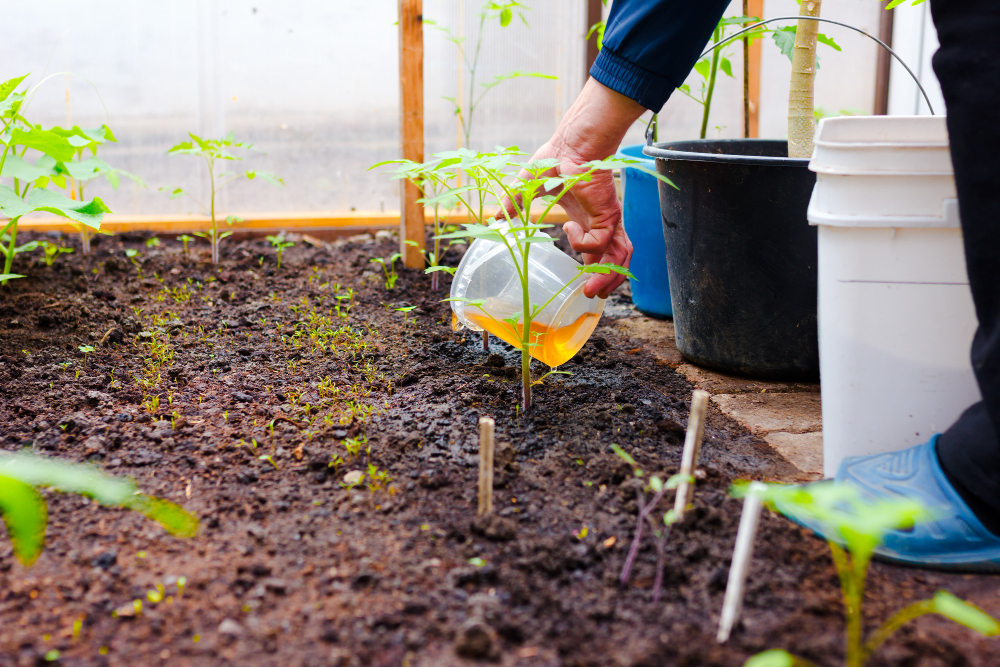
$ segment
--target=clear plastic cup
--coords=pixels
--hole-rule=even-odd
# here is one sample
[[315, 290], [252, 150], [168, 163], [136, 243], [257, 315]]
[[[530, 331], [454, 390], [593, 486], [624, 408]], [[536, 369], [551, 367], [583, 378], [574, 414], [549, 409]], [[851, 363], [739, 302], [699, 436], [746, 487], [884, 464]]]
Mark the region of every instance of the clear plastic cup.
[[[568, 361], [583, 347], [597, 325], [605, 305], [605, 298], [585, 298], [583, 288], [590, 275], [578, 273], [579, 263], [548, 242], [531, 243], [528, 266], [528, 292], [532, 308], [548, 303], [533, 319], [530, 326], [532, 337], [531, 356], [554, 368]], [[450, 294], [451, 298], [483, 301], [482, 306], [452, 300], [455, 328], [466, 327], [475, 331], [486, 330], [520, 350], [523, 327], [523, 311], [522, 288], [514, 260], [504, 243], [477, 238], [468, 248], [454, 275]], [[503, 321], [516, 318], [517, 324]]]

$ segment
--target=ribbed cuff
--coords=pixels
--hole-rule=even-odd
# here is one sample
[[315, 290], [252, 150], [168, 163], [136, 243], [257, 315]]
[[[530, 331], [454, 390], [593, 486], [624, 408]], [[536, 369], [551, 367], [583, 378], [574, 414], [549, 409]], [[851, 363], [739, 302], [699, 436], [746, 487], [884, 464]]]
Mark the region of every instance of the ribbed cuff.
[[600, 52], [590, 70], [590, 75], [601, 84], [637, 102], [648, 109], [659, 112], [676, 87], [673, 82], [626, 59], [605, 45]]

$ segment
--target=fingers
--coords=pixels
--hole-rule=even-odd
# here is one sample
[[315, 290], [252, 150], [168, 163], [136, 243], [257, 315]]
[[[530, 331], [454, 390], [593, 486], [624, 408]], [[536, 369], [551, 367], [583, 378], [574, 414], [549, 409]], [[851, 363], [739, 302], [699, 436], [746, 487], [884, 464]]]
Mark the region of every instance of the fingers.
[[579, 252], [598, 255], [606, 254], [620, 224], [622, 211], [615, 188], [613, 178], [610, 172], [600, 172], [595, 174], [591, 181], [577, 184], [572, 190], [572, 201], [564, 195], [565, 207], [573, 222], [563, 225], [572, 247]]
[[[600, 256], [585, 254], [584, 258], [587, 263], [613, 263], [625, 268], [629, 267], [633, 249], [632, 245], [625, 232], [623, 226], [619, 225], [616, 230], [607, 248], [607, 252]], [[626, 276], [613, 272], [606, 274], [594, 274], [584, 286], [584, 295], [590, 298], [596, 295], [606, 299], [625, 280]]]

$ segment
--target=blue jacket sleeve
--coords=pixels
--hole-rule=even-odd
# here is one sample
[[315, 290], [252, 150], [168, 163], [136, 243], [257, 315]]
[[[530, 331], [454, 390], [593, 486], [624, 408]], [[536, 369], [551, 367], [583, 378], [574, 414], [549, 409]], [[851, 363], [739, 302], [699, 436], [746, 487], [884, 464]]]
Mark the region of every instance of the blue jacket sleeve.
[[705, 47], [730, 0], [614, 0], [609, 15], [601, 51], [589, 72], [597, 81], [649, 109], [658, 111], [677, 87], [681, 85]]

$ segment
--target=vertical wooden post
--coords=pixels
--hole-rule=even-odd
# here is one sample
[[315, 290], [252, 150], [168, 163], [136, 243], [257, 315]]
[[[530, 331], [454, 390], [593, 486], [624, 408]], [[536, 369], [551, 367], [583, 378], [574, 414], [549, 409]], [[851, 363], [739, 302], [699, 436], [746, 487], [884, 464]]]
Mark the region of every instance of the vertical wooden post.
[[[877, 57], [874, 105], [873, 115], [886, 115], [888, 110], [888, 98], [891, 60], [889, 52], [879, 47]], [[894, 18], [894, 9], [880, 11], [879, 30], [878, 38], [891, 47], [892, 41]]]
[[[400, 96], [400, 128], [402, 157], [417, 162], [424, 161], [423, 45], [422, 14], [422, 0], [398, 0]], [[421, 268], [424, 264], [422, 254], [425, 244], [425, 219], [422, 205], [416, 202], [421, 196], [415, 184], [405, 179], [401, 183], [401, 206], [400, 233], [401, 251], [405, 266], [412, 268]], [[407, 240], [415, 241], [417, 246], [407, 245]]]
[[[603, 6], [601, 0], [587, 0], [586, 25], [584, 35], [595, 24], [601, 21], [603, 17]], [[598, 35], [594, 34], [586, 41], [585, 66], [585, 80], [589, 75], [589, 71], [597, 57], [599, 51], [597, 45]]]
[[[749, 137], [754, 138], [759, 137], [759, 110], [761, 79], [761, 39], [756, 39], [749, 46], [749, 61], [747, 69], [748, 79], [747, 83], [749, 104]], [[763, 0], [748, 0], [748, 15], [763, 19]]]

